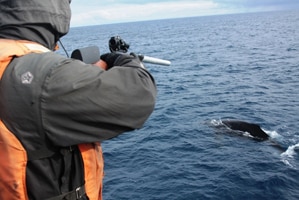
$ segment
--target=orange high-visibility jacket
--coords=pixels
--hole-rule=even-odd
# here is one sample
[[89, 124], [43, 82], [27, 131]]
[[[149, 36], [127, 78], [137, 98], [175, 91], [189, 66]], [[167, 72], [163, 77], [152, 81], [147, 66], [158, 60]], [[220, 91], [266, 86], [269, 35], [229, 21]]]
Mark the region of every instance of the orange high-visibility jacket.
[[[12, 131], [7, 128], [2, 119], [0, 121], [0, 200], [28, 200], [26, 182], [26, 166], [28, 159], [27, 151], [23, 146], [21, 141], [16, 137]], [[80, 150], [84, 165], [84, 172], [85, 190], [87, 195], [90, 200], [98, 200], [102, 199], [103, 162], [102, 151], [101, 147], [99, 143], [90, 143], [88, 144], [82, 144], [78, 145]], [[13, 58], [14, 57], [19, 57], [31, 53], [43, 53], [51, 51], [38, 44], [26, 41], [19, 41], [0, 39], [0, 80], [6, 68]], [[82, 194], [81, 190], [75, 188], [75, 191], [69, 191], [74, 193], [74, 197], [79, 199]]]

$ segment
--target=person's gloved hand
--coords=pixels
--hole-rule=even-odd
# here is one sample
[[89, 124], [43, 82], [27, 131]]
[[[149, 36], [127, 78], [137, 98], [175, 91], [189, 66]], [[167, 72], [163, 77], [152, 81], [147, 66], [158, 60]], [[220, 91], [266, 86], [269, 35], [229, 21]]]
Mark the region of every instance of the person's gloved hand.
[[[105, 61], [107, 65], [106, 71], [107, 70], [108, 70], [114, 66], [121, 66], [136, 67], [140, 67], [144, 68], [144, 67], [139, 58], [136, 54], [132, 53], [131, 54], [119, 53], [107, 53], [100, 56], [101, 60]], [[130, 63], [132, 64], [129, 64]]]
[[106, 62], [107, 66], [106, 70], [107, 70], [113, 67], [116, 60], [120, 55], [121, 57], [121, 54], [119, 53], [107, 53], [102, 55], [101, 54], [100, 59]]

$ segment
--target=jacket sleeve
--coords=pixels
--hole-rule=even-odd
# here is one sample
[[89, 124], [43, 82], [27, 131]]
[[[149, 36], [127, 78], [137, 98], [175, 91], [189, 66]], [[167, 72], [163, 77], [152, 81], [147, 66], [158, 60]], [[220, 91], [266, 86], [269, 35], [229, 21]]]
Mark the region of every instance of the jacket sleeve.
[[154, 109], [156, 94], [156, 88], [154, 80], [148, 71], [140, 67], [138, 62], [134, 61], [127, 61], [116, 66], [107, 71], [105, 71], [93, 65], [88, 65], [76, 60], [66, 60], [63, 64], [53, 69], [49, 74], [44, 84], [44, 89], [41, 96], [41, 114], [43, 126], [47, 136], [54, 144], [61, 146], [66, 146], [83, 143], [98, 142], [112, 138], [124, 132], [136, 129], [141, 128]]

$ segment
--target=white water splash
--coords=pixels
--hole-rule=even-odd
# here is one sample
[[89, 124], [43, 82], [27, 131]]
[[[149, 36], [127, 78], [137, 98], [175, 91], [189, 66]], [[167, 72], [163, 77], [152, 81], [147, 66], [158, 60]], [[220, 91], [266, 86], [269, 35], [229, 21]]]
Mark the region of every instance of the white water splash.
[[283, 162], [287, 165], [293, 168], [295, 168], [291, 163], [292, 160], [294, 160], [294, 156], [298, 153], [296, 153], [296, 149], [299, 149], [299, 142], [298, 144], [290, 146], [289, 146], [287, 150], [281, 154], [281, 156], [282, 162]]
[[223, 124], [221, 120], [212, 119], [210, 122], [212, 125], [217, 127], [218, 126], [224, 125]]
[[279, 132], [273, 131], [265, 130], [262, 128], [263, 131], [267, 133], [270, 137], [270, 138], [274, 139], [278, 139], [283, 137], [278, 133]]
[[289, 146], [287, 150], [281, 154], [282, 157], [286, 157], [293, 158], [296, 154], [295, 150], [298, 149], [299, 149], [299, 142], [298, 144], [290, 146]]

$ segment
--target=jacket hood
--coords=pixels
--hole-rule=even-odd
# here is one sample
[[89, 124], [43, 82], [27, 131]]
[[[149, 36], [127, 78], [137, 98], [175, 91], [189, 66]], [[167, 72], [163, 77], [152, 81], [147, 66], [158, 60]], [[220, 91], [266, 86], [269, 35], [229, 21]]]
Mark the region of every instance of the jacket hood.
[[55, 47], [56, 42], [64, 35], [69, 31], [71, 12], [69, 2], [69, 0], [0, 0], [0, 38], [27, 40], [38, 42], [51, 49]]

